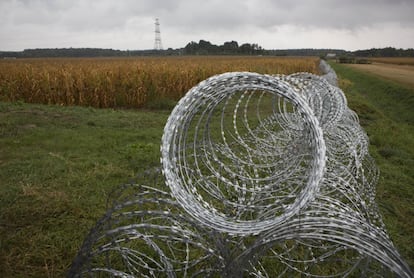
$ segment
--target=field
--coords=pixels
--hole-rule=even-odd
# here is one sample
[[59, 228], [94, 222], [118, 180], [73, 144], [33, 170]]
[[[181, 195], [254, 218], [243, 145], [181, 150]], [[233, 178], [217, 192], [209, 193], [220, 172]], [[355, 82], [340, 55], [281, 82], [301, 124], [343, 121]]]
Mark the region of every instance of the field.
[[[159, 145], [164, 125], [173, 104], [186, 91], [177, 91], [192, 86], [209, 75], [228, 70], [247, 70], [272, 73], [304, 71], [316, 71], [316, 59], [264, 58], [216, 57], [202, 58], [192, 58], [99, 59], [29, 60], [0, 62], [1, 73], [0, 132], [0, 270], [0, 277], [59, 277], [64, 276], [88, 231], [105, 212], [107, 198], [118, 185], [127, 182], [147, 169], [159, 165]], [[370, 137], [371, 151], [381, 170], [377, 193], [377, 201], [391, 238], [404, 258], [414, 268], [414, 171], [414, 132], [413, 123], [414, 90], [352, 69], [342, 65], [333, 65], [341, 80], [340, 84], [347, 96], [350, 107], [358, 113], [362, 124]], [[171, 91], [165, 89], [163, 94], [153, 87], [153, 98], [141, 97], [146, 101], [126, 102], [106, 102], [110, 107], [144, 107], [153, 109], [99, 109], [92, 107], [94, 102], [80, 102], [78, 97], [65, 99], [77, 99], [78, 102], [53, 102], [52, 96], [65, 89], [63, 80], [76, 80], [73, 84], [87, 83], [87, 91], [93, 93], [92, 87], [103, 88], [112, 82], [118, 84], [114, 88], [126, 88], [143, 80], [139, 73], [145, 73], [148, 79], [143, 84], [162, 84], [171, 86]], [[29, 98], [31, 89], [36, 95], [26, 100], [19, 92], [5, 91], [5, 88], [14, 88], [20, 80], [26, 82], [19, 84]], [[99, 96], [85, 99], [96, 100], [97, 108], [104, 105]], [[58, 105], [29, 104], [25, 102], [53, 103]], [[158, 72], [161, 65], [170, 70]], [[129, 82], [128, 76], [140, 81]], [[129, 94], [118, 90], [125, 98]], [[147, 69], [140, 63], [148, 63]], [[182, 78], [180, 83], [173, 78]], [[105, 83], [105, 78], [112, 80]]]
[[369, 58], [369, 62], [370, 61], [377, 63], [393, 64], [398, 65], [409, 65], [414, 66], [414, 57], [380, 57], [376, 58]]
[[21, 101], [32, 103], [87, 106], [101, 108], [112, 108], [116, 107], [129, 108], [153, 108], [172, 107], [177, 100], [195, 84], [215, 74], [231, 71], [248, 71], [262, 73], [290, 73], [301, 71], [318, 73], [318, 58], [285, 58], [263, 57], [215, 57], [153, 57], [114, 59], [56, 59], [8, 60], [0, 61], [0, 101]]
[[403, 84], [409, 87], [414, 88], [414, 59], [406, 58], [385, 58], [381, 59], [371, 59], [375, 62], [371, 64], [348, 64], [346, 65], [356, 69], [364, 71], [398, 83]]

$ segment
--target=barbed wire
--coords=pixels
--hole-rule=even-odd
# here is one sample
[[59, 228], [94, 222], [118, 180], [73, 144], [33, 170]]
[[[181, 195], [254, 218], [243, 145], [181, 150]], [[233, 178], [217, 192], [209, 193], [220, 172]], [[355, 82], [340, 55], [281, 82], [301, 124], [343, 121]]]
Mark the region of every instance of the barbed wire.
[[161, 168], [148, 172], [135, 184], [124, 185], [112, 202], [111, 208], [87, 237], [70, 270], [70, 276], [92, 276], [106, 273], [113, 276], [141, 277], [242, 277], [279, 277], [297, 275], [315, 277], [370, 276], [397, 275], [403, 277], [413, 277], [412, 272], [396, 250], [387, 234], [375, 201], [375, 188], [378, 178], [378, 170], [368, 152], [368, 138], [359, 124], [357, 115], [349, 109], [343, 92], [323, 78], [309, 73], [272, 76], [246, 72], [233, 72], [214, 76], [202, 82], [190, 90], [175, 107], [166, 123], [161, 145]]

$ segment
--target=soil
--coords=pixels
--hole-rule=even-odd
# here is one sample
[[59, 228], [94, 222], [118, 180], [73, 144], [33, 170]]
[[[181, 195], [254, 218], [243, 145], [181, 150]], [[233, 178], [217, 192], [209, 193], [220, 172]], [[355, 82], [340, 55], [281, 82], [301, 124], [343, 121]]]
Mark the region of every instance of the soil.
[[356, 64], [348, 65], [356, 69], [359, 69], [388, 79], [410, 86], [408, 87], [414, 88], [414, 66], [408, 65], [399, 65], [379, 63], [374, 63], [370, 64]]

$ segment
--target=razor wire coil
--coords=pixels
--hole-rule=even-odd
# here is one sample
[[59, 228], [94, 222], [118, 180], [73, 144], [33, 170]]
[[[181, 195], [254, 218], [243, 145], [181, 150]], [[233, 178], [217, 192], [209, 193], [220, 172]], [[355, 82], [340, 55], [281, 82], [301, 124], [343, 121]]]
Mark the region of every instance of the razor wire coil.
[[357, 115], [348, 108], [344, 93], [331, 82], [337, 77], [331, 73], [330, 79], [307, 73], [274, 76], [245, 72], [233, 72], [214, 76], [202, 82], [190, 90], [175, 107], [166, 123], [161, 145], [161, 170], [149, 171], [141, 181], [152, 185], [134, 184], [125, 185], [115, 199], [110, 210], [97, 224], [86, 239], [70, 270], [70, 276], [97, 275], [104, 273], [114, 276], [136, 277], [214, 277], [218, 275], [232, 277], [280, 277], [296, 275], [315, 277], [375, 276], [392, 275], [413, 278], [413, 273], [397, 252], [387, 234], [375, 201], [375, 186], [378, 179], [378, 170], [368, 152], [368, 138], [359, 123]]

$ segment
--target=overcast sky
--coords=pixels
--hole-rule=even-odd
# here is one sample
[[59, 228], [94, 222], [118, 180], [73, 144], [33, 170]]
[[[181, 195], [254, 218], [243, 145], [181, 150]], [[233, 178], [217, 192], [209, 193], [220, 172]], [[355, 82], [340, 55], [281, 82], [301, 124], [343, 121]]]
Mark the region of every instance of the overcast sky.
[[214, 44], [222, 44], [226, 41], [235, 40], [240, 43], [256, 43], [267, 49], [306, 48], [336, 48], [350, 50], [385, 47], [414, 48], [414, 0], [0, 0], [0, 50], [6, 51], [33, 48], [91, 47], [119, 49], [123, 50], [150, 49], [154, 48], [155, 28], [155, 18], [159, 18], [163, 49], [184, 47], [189, 41], [207, 40]]

